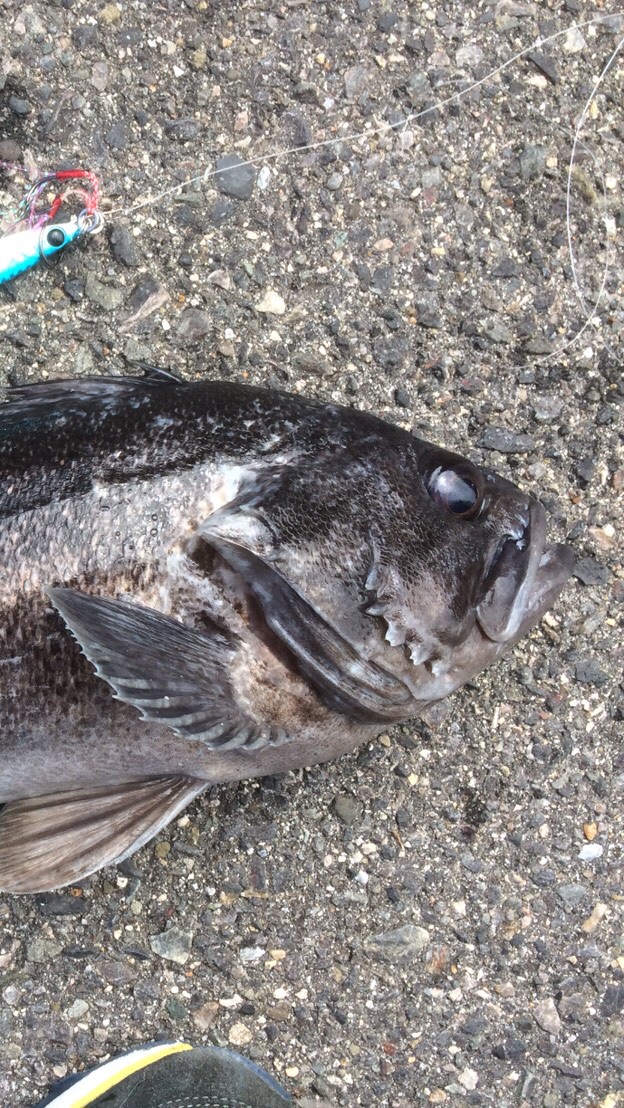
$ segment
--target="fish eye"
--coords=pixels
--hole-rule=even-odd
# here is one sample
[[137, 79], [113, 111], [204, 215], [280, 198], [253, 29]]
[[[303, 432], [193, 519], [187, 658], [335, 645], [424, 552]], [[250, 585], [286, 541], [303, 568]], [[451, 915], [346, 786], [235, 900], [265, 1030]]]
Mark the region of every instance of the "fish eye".
[[482, 498], [480, 490], [471, 473], [463, 472], [459, 469], [440, 466], [430, 474], [427, 486], [430, 497], [437, 506], [459, 518], [470, 519], [476, 516], [481, 506]]
[[61, 228], [52, 228], [47, 235], [47, 241], [50, 246], [57, 247], [61, 247], [65, 241], [65, 234]]

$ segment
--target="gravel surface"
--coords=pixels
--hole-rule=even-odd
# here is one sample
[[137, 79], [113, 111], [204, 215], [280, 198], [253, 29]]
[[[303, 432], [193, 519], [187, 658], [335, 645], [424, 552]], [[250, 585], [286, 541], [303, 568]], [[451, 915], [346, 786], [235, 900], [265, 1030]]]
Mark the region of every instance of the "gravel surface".
[[[624, 16], [576, 30], [596, 9], [582, 0], [531, 2], [230, 0], [0, 2], [0, 157], [49, 169], [81, 163], [101, 174], [109, 217], [106, 232], [0, 290], [0, 379], [9, 382], [117, 371], [140, 356], [186, 375], [228, 376], [364, 407], [489, 464], [541, 494], [558, 537], [568, 536], [578, 552], [578, 571], [556, 608], [510, 657], [453, 697], [451, 716], [434, 731], [422, 724], [399, 728], [340, 762], [286, 777], [213, 790], [126, 865], [56, 895], [0, 899], [0, 1104], [27, 1108], [56, 1077], [160, 1034], [233, 1045], [268, 1068], [298, 1096], [300, 1105], [614, 1107], [624, 1101], [622, 798], [624, 533], [622, 431], [623, 94], [621, 55], [588, 110], [572, 178], [572, 234], [578, 283], [587, 306], [602, 292], [597, 313], [576, 342], [587, 317], [575, 290], [566, 234], [566, 178], [576, 122], [605, 63], [624, 33]], [[217, 175], [136, 212], [121, 210], [206, 168]], [[330, 138], [333, 144], [262, 161], [262, 156]], [[496, 76], [489, 73], [526, 46], [533, 52]], [[433, 105], [478, 80], [483, 83], [445, 107]], [[18, 183], [5, 177], [2, 207], [19, 194]], [[565, 30], [552, 44], [535, 40]]]

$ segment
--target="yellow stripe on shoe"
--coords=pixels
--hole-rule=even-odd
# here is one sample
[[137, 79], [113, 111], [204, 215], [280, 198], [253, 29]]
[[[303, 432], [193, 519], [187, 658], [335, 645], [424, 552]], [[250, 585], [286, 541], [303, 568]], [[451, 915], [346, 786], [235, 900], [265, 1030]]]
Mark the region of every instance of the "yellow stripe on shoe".
[[119, 1085], [125, 1079], [170, 1055], [191, 1050], [192, 1045], [181, 1042], [155, 1044], [137, 1049], [103, 1064], [93, 1071], [86, 1074], [76, 1085], [69, 1088], [50, 1103], [50, 1108], [87, 1108], [100, 1096]]

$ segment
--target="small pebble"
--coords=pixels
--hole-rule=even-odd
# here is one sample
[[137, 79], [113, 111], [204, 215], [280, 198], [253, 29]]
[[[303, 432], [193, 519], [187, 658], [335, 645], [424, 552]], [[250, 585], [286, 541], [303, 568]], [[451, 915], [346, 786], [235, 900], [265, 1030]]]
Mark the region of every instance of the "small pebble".
[[91, 76], [90, 81], [91, 85], [99, 91], [103, 92], [108, 85], [110, 72], [108, 63], [102, 60], [94, 63], [91, 70]]
[[618, 540], [614, 527], [609, 523], [603, 527], [592, 527], [588, 528], [588, 532], [601, 552], [607, 554], [616, 548]]
[[236, 154], [230, 154], [217, 158], [214, 179], [217, 188], [226, 195], [236, 200], [249, 200], [252, 195], [256, 178], [256, 171], [254, 166], [247, 163]]
[[547, 55], [540, 51], [533, 50], [526, 55], [527, 59], [554, 85], [558, 84], [559, 79], [556, 67], [554, 61]]
[[549, 997], [539, 1002], [535, 1007], [533, 1011], [533, 1015], [535, 1020], [541, 1028], [549, 1034], [556, 1036], [561, 1032], [562, 1025], [561, 1020], [553, 999]]
[[586, 861], [595, 860], [602, 856], [604, 849], [603, 845], [595, 842], [591, 843], [587, 843], [580, 851], [578, 855], [579, 859]]
[[9, 108], [14, 114], [22, 117], [30, 114], [32, 107], [29, 101], [25, 98], [19, 97], [15, 95], [11, 95], [8, 99], [8, 104]]
[[244, 1024], [240, 1022], [233, 1024], [228, 1033], [228, 1041], [234, 1046], [238, 1047], [247, 1045], [252, 1041], [253, 1037], [252, 1031]]
[[608, 583], [611, 578], [611, 574], [610, 570], [596, 559], [589, 557], [578, 559], [575, 564], [573, 572], [575, 577], [581, 581], [584, 585], [603, 585]]
[[562, 885], [557, 888], [557, 893], [562, 900], [570, 907], [574, 907], [580, 903], [587, 895], [587, 888], [579, 884], [570, 883]]
[[458, 1080], [465, 1090], [472, 1091], [477, 1087], [478, 1081], [478, 1073], [474, 1070], [467, 1067], [458, 1075]]
[[183, 965], [189, 960], [193, 939], [193, 932], [185, 931], [175, 926], [162, 933], [150, 936], [149, 940], [152, 951], [165, 959]]
[[128, 144], [128, 139], [127, 128], [125, 122], [120, 120], [114, 123], [105, 134], [105, 140], [107, 144], [111, 149], [119, 151], [125, 150]]
[[220, 1008], [218, 1002], [214, 1001], [209, 1001], [204, 1004], [193, 1012], [192, 1017], [195, 1024], [200, 1031], [207, 1031], [212, 1027], [218, 1017]]
[[77, 998], [65, 1011], [64, 1015], [71, 1020], [82, 1018], [89, 1010], [89, 1005], [85, 1000]]
[[335, 798], [333, 806], [336, 814], [343, 823], [348, 826], [352, 826], [361, 820], [363, 811], [363, 807], [362, 803], [351, 797], [344, 795]]
[[560, 398], [554, 397], [542, 397], [535, 401], [533, 411], [535, 419], [540, 422], [548, 422], [558, 418], [563, 410], [563, 402]]
[[535, 179], [541, 175], [546, 165], [547, 149], [543, 146], [530, 144], [525, 147], [520, 156], [520, 174], [524, 180], [531, 180]]
[[536, 448], [536, 440], [528, 434], [519, 434], [503, 428], [490, 427], [481, 436], [478, 444], [486, 450], [494, 450], [504, 454], [520, 454], [529, 453]]
[[198, 121], [191, 117], [185, 117], [168, 121], [165, 125], [165, 133], [174, 140], [181, 142], [193, 142], [197, 140], [200, 134], [200, 125]]
[[198, 71], [202, 70], [205, 66], [207, 58], [207, 53], [205, 48], [202, 45], [192, 52], [190, 56], [190, 62], [194, 69]]
[[100, 22], [110, 25], [120, 20], [121, 16], [121, 9], [119, 5], [115, 3], [109, 3], [100, 10], [97, 17]]
[[293, 355], [292, 364], [294, 370], [299, 374], [305, 375], [310, 374], [320, 377], [324, 377], [333, 373], [334, 367], [331, 361], [312, 350], [302, 350]]
[[386, 9], [379, 14], [377, 21], [377, 29], [383, 33], [389, 32], [394, 27], [395, 27], [399, 20], [398, 14], [390, 9]]
[[115, 259], [123, 264], [127, 267], [135, 267], [139, 265], [139, 258], [137, 249], [135, 239], [129, 229], [123, 224], [116, 223], [111, 225], [108, 231], [109, 239]]
[[271, 170], [268, 165], [263, 165], [258, 174], [257, 181], [258, 188], [263, 191], [267, 189], [271, 179]]
[[478, 45], [468, 44], [458, 48], [455, 57], [456, 62], [458, 66], [463, 67], [473, 68], [481, 64], [484, 59], [484, 52]]
[[103, 283], [91, 272], [86, 275], [85, 286], [85, 294], [88, 299], [106, 311], [113, 311], [123, 303], [124, 297], [124, 292], [121, 288]]
[[249, 964], [260, 960], [266, 953], [265, 948], [257, 946], [258, 947], [244, 947], [239, 950], [239, 960], [244, 964]]
[[563, 39], [563, 49], [568, 53], [579, 53], [587, 46], [586, 41], [578, 27], [570, 27]]
[[14, 139], [0, 139], [0, 161], [17, 163], [21, 162], [23, 155], [20, 145]]
[[372, 70], [363, 65], [355, 65], [345, 71], [344, 78], [346, 95], [350, 99], [355, 98], [361, 95], [368, 87], [372, 79]]
[[624, 1009], [624, 983], [620, 982], [608, 985], [601, 1002], [601, 1014], [605, 1017], [610, 1019], [619, 1016]]
[[275, 290], [267, 289], [261, 299], [256, 303], [256, 311], [266, 314], [283, 315], [286, 310], [286, 304], [283, 298]]
[[495, 320], [485, 325], [482, 332], [494, 343], [500, 345], [510, 345], [514, 340], [514, 336], [511, 330], [499, 321]]
[[597, 686], [599, 687], [607, 683], [609, 679], [608, 673], [604, 671], [598, 662], [592, 658], [579, 660], [575, 667], [575, 678], [579, 683]]
[[138, 974], [136, 969], [128, 963], [114, 959], [105, 959], [98, 960], [97, 969], [103, 979], [109, 984], [117, 987], [127, 985], [136, 980]]
[[364, 940], [364, 946], [368, 953], [385, 961], [408, 958], [420, 953], [426, 949], [430, 941], [430, 936], [427, 930], [419, 926], [411, 924], [406, 924], [394, 930], [378, 934]]
[[44, 963], [53, 962], [56, 957], [60, 954], [62, 948], [60, 944], [53, 940], [40, 937], [36, 937], [29, 945], [27, 949], [27, 958], [30, 962], [37, 963]]
[[209, 334], [212, 328], [212, 320], [209, 314], [200, 308], [188, 308], [180, 315], [176, 329], [176, 337], [183, 346], [190, 346], [199, 342]]

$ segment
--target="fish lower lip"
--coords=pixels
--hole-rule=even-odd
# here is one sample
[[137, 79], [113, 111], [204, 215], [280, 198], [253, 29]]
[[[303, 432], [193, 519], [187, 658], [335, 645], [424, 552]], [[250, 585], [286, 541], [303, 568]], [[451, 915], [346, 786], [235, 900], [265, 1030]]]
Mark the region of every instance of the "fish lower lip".
[[573, 569], [575, 558], [572, 548], [564, 544], [551, 544], [546, 546], [540, 558], [536, 573], [531, 584], [531, 592], [526, 616], [522, 626], [522, 632], [533, 623], [537, 621], [553, 602], [571, 575]]
[[477, 608], [477, 617], [483, 633], [493, 641], [508, 642], [515, 640], [537, 621], [557, 596], [571, 573], [574, 558], [570, 548], [560, 544], [546, 545], [546, 516], [543, 507], [536, 501], [531, 501], [527, 523], [522, 536], [507, 538], [496, 553], [485, 580], [482, 598]]

